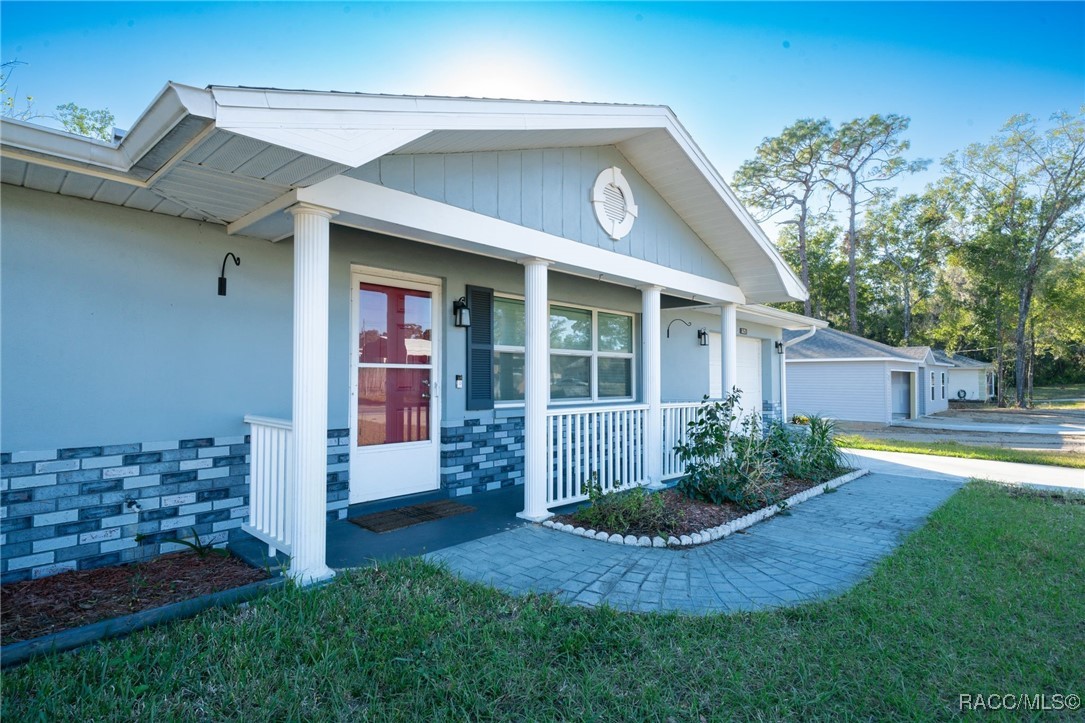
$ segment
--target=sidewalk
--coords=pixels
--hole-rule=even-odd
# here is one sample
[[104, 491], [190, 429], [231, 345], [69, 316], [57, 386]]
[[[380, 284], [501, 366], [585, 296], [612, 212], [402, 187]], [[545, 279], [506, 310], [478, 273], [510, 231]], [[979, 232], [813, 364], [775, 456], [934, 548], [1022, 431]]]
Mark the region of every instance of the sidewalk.
[[723, 613], [797, 604], [839, 594], [863, 579], [880, 559], [892, 551], [907, 534], [924, 524], [926, 517], [960, 487], [959, 479], [936, 476], [932, 478], [871, 474], [844, 485], [836, 493], [819, 496], [793, 508], [789, 515], [776, 517], [719, 541], [683, 550], [615, 545], [529, 525], [428, 554], [428, 560], [443, 563], [463, 578], [491, 585], [512, 594], [549, 593], [568, 603], [592, 606], [607, 605], [624, 610], [643, 612]]
[[1066, 436], [1085, 436], [1085, 424], [1070, 423], [1062, 424], [1017, 424], [976, 422], [972, 421], [947, 419], [925, 418], [921, 419], [895, 421], [889, 426], [933, 430], [998, 433], [1005, 434], [1024, 434]]
[[909, 453], [846, 449], [845, 453], [853, 459], [852, 466], [867, 468], [873, 472], [901, 476], [931, 479], [935, 478], [962, 482], [970, 478], [986, 479], [998, 482], [1047, 488], [1058, 488], [1085, 491], [1085, 469], [950, 457]]

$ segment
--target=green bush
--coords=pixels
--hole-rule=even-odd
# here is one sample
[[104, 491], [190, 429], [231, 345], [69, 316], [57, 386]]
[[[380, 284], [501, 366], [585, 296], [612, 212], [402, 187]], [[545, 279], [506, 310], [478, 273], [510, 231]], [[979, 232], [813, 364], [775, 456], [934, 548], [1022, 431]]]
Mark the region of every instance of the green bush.
[[820, 482], [831, 478], [844, 467], [845, 460], [836, 443], [833, 421], [814, 416], [807, 418], [805, 430], [796, 432], [778, 424], [772, 425], [767, 432], [766, 438], [770, 452], [775, 459], [782, 475], [793, 478]]
[[681, 513], [667, 509], [664, 498], [642, 487], [634, 487], [628, 490], [605, 493], [597, 479], [597, 475], [593, 472], [591, 481], [586, 484], [590, 504], [576, 511], [572, 516], [577, 523], [585, 527], [629, 534], [665, 535], [676, 529], [683, 521]]
[[831, 478], [844, 466], [844, 459], [835, 442], [832, 421], [813, 416], [806, 420], [806, 431], [794, 432], [779, 424], [772, 424], [762, 433], [760, 421], [755, 412], [738, 421], [736, 410], [741, 393], [734, 389], [725, 400], [712, 402], [705, 397], [695, 420], [689, 423], [685, 439], [675, 447], [676, 455], [685, 463], [686, 475], [678, 484], [677, 489], [687, 497], [717, 504], [731, 502], [748, 511], [779, 502], [784, 477], [819, 482]]
[[675, 446], [676, 455], [685, 463], [686, 475], [677, 485], [678, 490], [687, 497], [717, 504], [732, 502], [745, 509], [755, 509], [772, 503], [778, 498], [780, 473], [777, 461], [771, 452], [769, 440], [761, 433], [758, 415], [752, 414], [739, 422], [735, 411], [740, 398], [740, 392], [733, 390], [724, 400], [712, 402], [705, 397], [695, 420], [689, 423], [684, 441]]

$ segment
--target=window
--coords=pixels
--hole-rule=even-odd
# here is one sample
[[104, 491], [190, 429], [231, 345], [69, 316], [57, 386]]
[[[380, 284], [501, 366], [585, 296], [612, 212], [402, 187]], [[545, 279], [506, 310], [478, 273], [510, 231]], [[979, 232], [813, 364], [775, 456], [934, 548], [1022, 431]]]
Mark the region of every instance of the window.
[[946, 373], [942, 371], [941, 376], [941, 399], [944, 400], [946, 399]]
[[934, 401], [936, 397], [935, 377], [935, 373], [931, 371], [930, 376], [930, 389], [931, 401]]
[[[555, 304], [550, 306], [549, 334], [550, 401], [573, 401], [628, 400], [634, 398], [633, 329], [633, 315]], [[524, 398], [525, 314], [524, 301], [506, 297], [494, 297], [494, 336], [493, 372], [494, 376], [494, 401], [500, 403], [521, 402]]]

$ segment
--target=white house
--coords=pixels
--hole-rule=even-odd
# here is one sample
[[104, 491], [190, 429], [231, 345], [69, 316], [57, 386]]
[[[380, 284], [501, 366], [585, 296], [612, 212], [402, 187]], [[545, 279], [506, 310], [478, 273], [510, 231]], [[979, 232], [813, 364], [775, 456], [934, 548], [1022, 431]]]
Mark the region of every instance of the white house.
[[948, 371], [948, 390], [951, 399], [978, 401], [986, 401], [995, 397], [996, 391], [995, 364], [978, 360], [959, 354], [949, 354], [940, 350], [934, 350], [935, 357], [940, 361], [952, 365]]
[[930, 347], [895, 347], [833, 329], [820, 329], [812, 333], [789, 332], [785, 335], [786, 355], [786, 394], [788, 414], [817, 415], [836, 419], [891, 424], [894, 420], [911, 419], [948, 409], [950, 363], [938, 360]]
[[194, 529], [207, 542], [248, 533], [291, 555], [290, 573], [303, 581], [326, 578], [325, 527], [352, 503], [444, 489], [452, 497], [522, 483], [525, 519], [543, 520], [553, 507], [584, 498], [584, 481], [654, 484], [682, 473], [670, 449], [701, 396], [740, 386], [749, 407], [777, 417], [783, 401], [782, 330], [809, 328], [811, 321], [764, 307], [761, 303], [803, 299], [807, 293], [668, 107], [387, 96], [169, 84], [119, 142], [104, 143], [8, 119], [2, 120], [2, 343], [3, 581], [111, 564], [156, 552], [163, 541]]

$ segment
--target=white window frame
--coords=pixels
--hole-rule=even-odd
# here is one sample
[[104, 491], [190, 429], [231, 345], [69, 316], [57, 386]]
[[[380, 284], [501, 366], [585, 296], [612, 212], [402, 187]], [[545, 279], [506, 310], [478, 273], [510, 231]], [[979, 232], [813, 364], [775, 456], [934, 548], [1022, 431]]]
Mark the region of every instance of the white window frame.
[[936, 397], [936, 381], [935, 372], [930, 372], [930, 395], [931, 401], [935, 401]]
[[[608, 404], [637, 402], [637, 325], [634, 313], [606, 308], [588, 306], [551, 299], [547, 306], [547, 318], [550, 318], [552, 307], [556, 306], [592, 313], [591, 350], [555, 350], [550, 348], [548, 331], [547, 366], [547, 390], [548, 406], [563, 407], [591, 404]], [[554, 400], [550, 400], [550, 357], [555, 354], [569, 356], [590, 357], [591, 397]], [[630, 360], [630, 384], [633, 395], [626, 397], [600, 397], [598, 387], [598, 358], [617, 358]], [[631, 321], [631, 352], [600, 351], [598, 347], [598, 321], [600, 313], [629, 317]], [[493, 353], [517, 353], [526, 354], [526, 347], [520, 346], [500, 345], [494, 342]], [[494, 401], [495, 408], [516, 408], [524, 406], [524, 401]], [[524, 296], [515, 294], [495, 292], [493, 298], [525, 301]]]
[[946, 385], [947, 377], [946, 372], [942, 371], [941, 373], [941, 399], [946, 401]]

